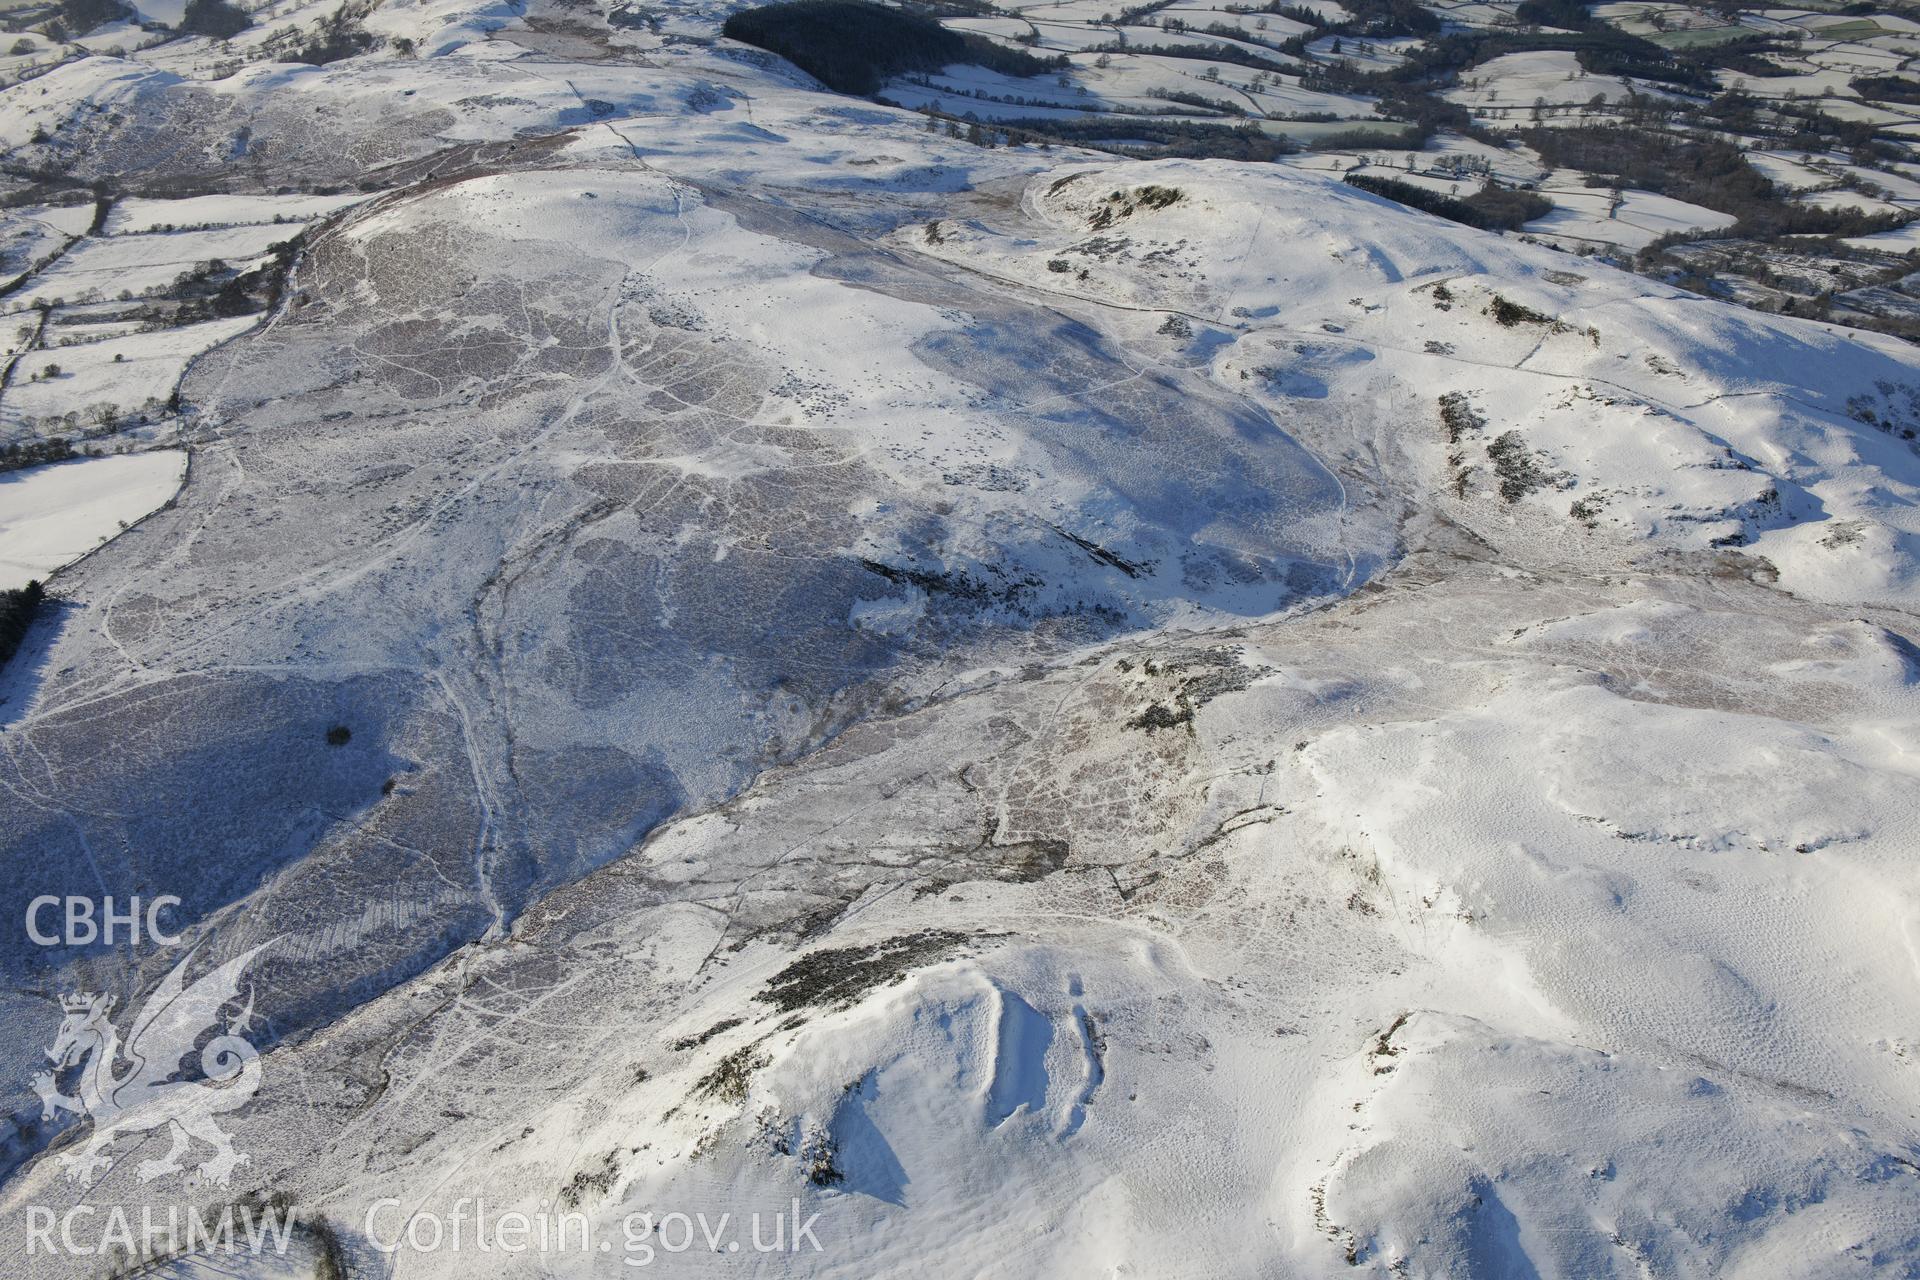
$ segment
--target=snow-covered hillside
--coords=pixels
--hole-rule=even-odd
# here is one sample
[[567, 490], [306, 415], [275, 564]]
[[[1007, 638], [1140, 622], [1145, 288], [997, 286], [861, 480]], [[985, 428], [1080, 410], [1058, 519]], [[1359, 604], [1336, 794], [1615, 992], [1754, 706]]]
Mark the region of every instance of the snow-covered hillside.
[[[636, 1260], [698, 1275], [1825, 1276], [1920, 1271], [1920, 932], [1920, 349], [1834, 325], [1762, 315], [1410, 211], [1302, 167], [970, 146], [713, 35], [720, 11], [695, 4], [612, 25], [597, 8], [385, 5], [368, 22], [414, 43], [315, 68], [259, 63], [217, 79], [209, 40], [73, 63], [4, 93], [8, 141], [125, 188], [110, 208], [54, 201], [4, 229], [27, 268], [0, 305], [73, 341], [19, 360], [0, 396], [9, 442], [43, 440], [82, 396], [146, 408], [111, 441], [138, 453], [23, 472], [0, 488], [0, 560], [39, 568], [167, 503], [68, 569], [0, 685], [0, 915], [20, 922], [35, 896], [176, 894], [195, 973], [245, 955], [260, 1091], [220, 1120], [246, 1158], [230, 1178], [142, 1175], [166, 1139], [127, 1136], [85, 1185], [69, 1175], [98, 1118], [42, 1120], [35, 1086], [73, 990], [115, 994], [123, 1020], [183, 959], [178, 946], [48, 948], [0, 935], [0, 1082], [14, 1116], [0, 1206], [21, 1232], [33, 1207], [290, 1204], [308, 1223], [287, 1258], [166, 1256], [163, 1275], [612, 1276]], [[584, 1213], [586, 1249], [380, 1248], [406, 1218], [468, 1215]], [[775, 1213], [815, 1214], [819, 1252], [633, 1235], [634, 1215]], [[156, 321], [181, 264], [218, 252], [240, 303], [188, 325]], [[27, 542], [7, 497], [123, 475]], [[0, 1275], [76, 1274], [19, 1237]]]

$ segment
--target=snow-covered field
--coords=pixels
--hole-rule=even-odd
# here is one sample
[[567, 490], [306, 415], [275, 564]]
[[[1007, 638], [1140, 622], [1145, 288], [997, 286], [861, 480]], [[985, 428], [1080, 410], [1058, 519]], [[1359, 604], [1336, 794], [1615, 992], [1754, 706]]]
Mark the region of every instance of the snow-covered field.
[[[1572, 53], [1550, 51], [1506, 54], [1475, 68], [1458, 89], [1449, 92], [1448, 98], [1481, 114], [1531, 115], [1537, 105], [1558, 108], [1583, 107], [1596, 99], [1610, 103], [1647, 91], [1616, 76], [1598, 75], [1584, 71]], [[1542, 118], [1543, 123], [1578, 117], [1552, 115]]]
[[[378, 10], [417, 50], [199, 79], [208, 41], [74, 63], [2, 95], [8, 137], [59, 127], [74, 180], [118, 174], [110, 207], [15, 209], [16, 321], [79, 340], [22, 354], [0, 388], [0, 417], [22, 441], [93, 402], [158, 406], [140, 430], [180, 447], [0, 473], [0, 586], [66, 568], [0, 687], [0, 917], [21, 922], [34, 896], [174, 894], [182, 945], [43, 947], [0, 933], [0, 1087], [8, 1102], [0, 1275], [63, 1278], [105, 1265], [30, 1236], [33, 1211], [289, 1206], [305, 1221], [286, 1258], [170, 1253], [145, 1275], [394, 1276], [818, 1275], [1831, 1277], [1920, 1271], [1920, 933], [1920, 349], [1886, 336], [1732, 307], [1537, 244], [1440, 221], [1342, 184], [1351, 153], [1262, 165], [965, 143], [911, 111], [828, 95], [789, 68], [709, 35], [721, 14], [691, 3], [617, 29], [581, 6], [439, 3]], [[259, 1047], [258, 1077], [113, 1114], [41, 1116], [42, 1073], [76, 991], [111, 993], [128, 1063], [199, 1042], [215, 1010], [138, 1016], [193, 947], [192, 974], [244, 964], [220, 1025]], [[1528, 152], [1447, 142], [1561, 204], [1529, 233], [1627, 245], [1722, 215], [1541, 171]], [[135, 315], [203, 257], [247, 265], [304, 233], [268, 310], [172, 326]], [[487, 1215], [582, 1214], [585, 1243], [477, 1251], [476, 1201]], [[211, 1169], [199, 1135], [171, 1171], [157, 1110], [204, 1103], [245, 1162]], [[1145, 95], [1159, 69], [1114, 62], [1115, 78], [1028, 85], [1035, 98]], [[1521, 109], [1566, 67], [1521, 54], [1493, 102]], [[1077, 1], [1022, 9], [1041, 32], [1106, 12]], [[1812, 188], [1834, 159], [1785, 154], [1768, 171]], [[921, 91], [1007, 88], [951, 70]]]
[[1526, 225], [1525, 230], [1545, 241], [1572, 246], [1585, 244], [1622, 246], [1630, 250], [1641, 249], [1662, 235], [1696, 229], [1720, 230], [1731, 226], [1736, 220], [1729, 215], [1675, 199], [1629, 188], [1617, 192], [1587, 187], [1578, 175], [1559, 173], [1540, 186], [1555, 206], [1552, 212]]
[[324, 196], [236, 195], [212, 195], [170, 200], [129, 199], [116, 202], [103, 229], [109, 236], [177, 229], [283, 223], [303, 223], [350, 206], [368, 197], [361, 193]]
[[0, 473], [0, 590], [20, 587], [82, 557], [169, 500], [179, 488], [186, 469], [187, 455], [175, 449], [89, 458]]
[[30, 286], [7, 299], [14, 308], [57, 301], [76, 302], [115, 298], [123, 294], [141, 296], [159, 291], [201, 264], [216, 260], [242, 265], [257, 261], [274, 245], [290, 238], [298, 228], [270, 225], [120, 236], [86, 241], [67, 254], [57, 265], [35, 276]]
[[96, 419], [104, 414], [120, 418], [145, 412], [158, 415], [192, 358], [259, 323], [255, 317], [243, 316], [153, 331], [104, 336], [97, 340], [39, 350], [23, 355], [16, 368], [17, 383], [0, 402], [0, 424], [34, 424], [75, 412]]

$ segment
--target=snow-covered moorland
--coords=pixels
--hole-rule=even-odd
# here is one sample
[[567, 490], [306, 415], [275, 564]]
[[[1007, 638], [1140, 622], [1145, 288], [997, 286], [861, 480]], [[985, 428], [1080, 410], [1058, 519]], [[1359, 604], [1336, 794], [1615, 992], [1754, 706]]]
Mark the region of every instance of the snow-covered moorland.
[[[285, 1257], [158, 1251], [167, 1275], [601, 1276], [632, 1269], [757, 1275], [1814, 1276], [1920, 1272], [1920, 877], [1920, 351], [1888, 337], [1749, 311], [1408, 210], [1303, 167], [974, 146], [713, 36], [722, 8], [689, 3], [613, 24], [597, 8], [389, 3], [369, 19], [394, 45], [323, 66], [220, 68], [204, 39], [72, 63], [0, 94], [15, 144], [123, 195], [91, 220], [31, 209], [8, 325], [66, 332], [0, 383], [8, 443], [47, 438], [67, 393], [145, 407], [113, 442], [139, 452], [0, 478], [0, 562], [21, 523], [9, 493], [125, 472], [29, 541], [46, 569], [95, 541], [85, 512], [138, 525], [68, 568], [0, 684], [0, 1084], [8, 1104], [0, 1275], [57, 1277], [135, 1262], [40, 1247], [34, 1213], [284, 1205], [303, 1223]], [[192, 947], [191, 973], [247, 958], [230, 1016], [260, 1050], [256, 1092], [217, 1118], [244, 1161], [210, 1170], [143, 1112], [96, 1162], [106, 1111], [42, 1119], [42, 1073], [76, 991], [111, 994], [123, 1029]], [[179, 945], [41, 947], [18, 928], [35, 896], [176, 895]], [[583, 1214], [588, 1245], [478, 1250], [478, 1201], [489, 1215]], [[746, 1221], [809, 1219], [809, 1244], [760, 1252]], [[733, 1217], [711, 1240], [634, 1229], [673, 1214]]]

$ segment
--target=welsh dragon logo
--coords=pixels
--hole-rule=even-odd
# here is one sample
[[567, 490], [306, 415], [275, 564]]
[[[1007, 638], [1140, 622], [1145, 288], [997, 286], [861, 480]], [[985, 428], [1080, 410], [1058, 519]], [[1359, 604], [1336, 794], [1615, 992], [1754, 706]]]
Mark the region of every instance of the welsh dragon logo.
[[[266, 944], [250, 949], [189, 984], [184, 980], [193, 953], [180, 961], [136, 1012], [124, 1044], [110, 1018], [116, 1000], [106, 995], [80, 994], [63, 997], [64, 1023], [47, 1055], [54, 1067], [35, 1076], [32, 1084], [42, 1099], [44, 1120], [63, 1110], [91, 1120], [91, 1134], [84, 1146], [59, 1156], [69, 1177], [84, 1188], [92, 1186], [114, 1162], [108, 1151], [122, 1139], [166, 1128], [172, 1144], [163, 1157], [141, 1161], [136, 1170], [142, 1183], [180, 1171], [195, 1139], [214, 1150], [196, 1168], [202, 1177], [223, 1187], [247, 1156], [237, 1153], [215, 1117], [244, 1105], [260, 1087], [259, 1052], [241, 1035], [253, 1021], [253, 997], [250, 989], [243, 1009], [222, 1021], [222, 1011], [238, 1000], [240, 976]], [[219, 1032], [198, 1049], [203, 1081], [175, 1080], [182, 1062], [209, 1030]], [[78, 1067], [76, 1097], [60, 1092], [59, 1074]]]

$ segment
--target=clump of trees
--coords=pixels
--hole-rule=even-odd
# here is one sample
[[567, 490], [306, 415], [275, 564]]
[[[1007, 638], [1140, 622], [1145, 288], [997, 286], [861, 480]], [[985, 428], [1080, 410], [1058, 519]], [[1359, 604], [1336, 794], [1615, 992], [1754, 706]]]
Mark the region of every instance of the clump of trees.
[[62, 436], [0, 445], [0, 473], [44, 464], [68, 460], [76, 455], [69, 441]]
[[1522, 0], [1515, 12], [1515, 18], [1522, 24], [1553, 27], [1576, 31], [1587, 30], [1597, 25], [1584, 0]]
[[1118, 53], [1235, 64], [1257, 70], [1291, 74], [1296, 69], [1284, 61], [1264, 57], [1240, 45], [1218, 44], [1211, 45], [1183, 44], [1179, 45], [1149, 44], [1116, 41], [1090, 46], [1085, 51], [1108, 55]]
[[364, 20], [375, 6], [376, 0], [345, 0], [338, 9], [320, 19], [306, 33], [291, 28], [270, 38], [266, 46], [273, 56], [284, 60], [323, 65], [366, 52], [377, 43], [376, 38], [364, 28]]
[[60, 20], [65, 27], [76, 34], [83, 34], [105, 24], [131, 16], [132, 10], [120, 0], [63, 0], [60, 9]]
[[952, 31], [930, 17], [861, 0], [790, 0], [729, 15], [721, 29], [725, 36], [783, 56], [836, 91], [867, 96], [877, 92], [887, 78], [913, 71], [934, 71], [956, 63], [978, 65], [1019, 78], [1060, 71], [1070, 64], [1064, 54], [1049, 59], [1002, 46], [982, 36]]
[[1803, 74], [1802, 70], [1773, 61], [1774, 54], [1793, 62], [1799, 61], [1795, 43], [1798, 37], [1790, 38], [1772, 35], [1741, 36], [1718, 44], [1697, 46], [1673, 51], [1676, 58], [1706, 68], [1715, 68], [1761, 78], [1782, 78]]
[[1773, 184], [1748, 162], [1740, 148], [1726, 140], [1703, 135], [1679, 135], [1610, 125], [1527, 130], [1524, 139], [1550, 167], [1566, 167], [1613, 179], [1617, 185], [1644, 189], [1737, 216], [1774, 200]]
[[1850, 82], [1851, 86], [1862, 98], [1885, 102], [1920, 103], [1920, 82], [1901, 76], [1888, 75], [1884, 76], [1865, 76], [1853, 78]]
[[4, 666], [16, 654], [45, 598], [44, 590], [39, 580], [28, 581], [24, 588], [0, 591], [0, 668]]
[[[1004, 123], [1012, 131], [1031, 138], [1060, 141], [1138, 155], [1268, 161], [1299, 150], [1286, 137], [1268, 133], [1252, 120], [1233, 126], [1194, 121], [1167, 120], [1150, 117], [1127, 117], [1122, 123], [1112, 118], [1095, 120], [1023, 119]], [[1131, 145], [1120, 147], [1111, 142], [1117, 133], [1123, 133]]]
[[1436, 15], [1415, 0], [1343, 0], [1340, 7], [1353, 16], [1347, 20], [1322, 27], [1326, 32], [1369, 38], [1432, 35], [1440, 32], [1442, 24]]
[[219, 258], [200, 263], [174, 280], [170, 291], [174, 304], [170, 310], [148, 308], [132, 314], [168, 328], [209, 319], [253, 314], [274, 308], [281, 298], [288, 271], [304, 240], [304, 232], [272, 245], [267, 260], [251, 270], [238, 271]]
[[1343, 180], [1349, 185], [1455, 222], [1487, 230], [1509, 230], [1545, 215], [1554, 208], [1551, 201], [1535, 192], [1506, 187], [1490, 182], [1473, 194], [1463, 197], [1448, 196], [1408, 182], [1350, 171]]
[[179, 29], [186, 32], [224, 40], [230, 38], [251, 25], [250, 15], [230, 0], [187, 0]]
[[1468, 108], [1415, 88], [1396, 86], [1387, 91], [1376, 108], [1380, 115], [1416, 125], [1422, 142], [1436, 131], [1446, 130], [1462, 134], [1491, 145], [1503, 145], [1503, 141], [1486, 128], [1474, 121]]

